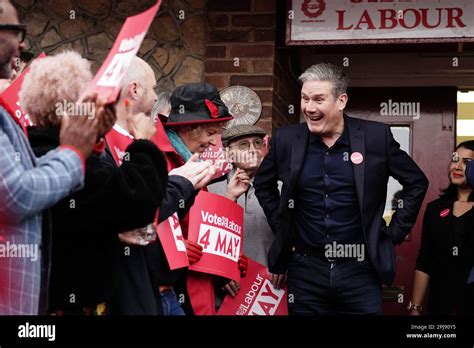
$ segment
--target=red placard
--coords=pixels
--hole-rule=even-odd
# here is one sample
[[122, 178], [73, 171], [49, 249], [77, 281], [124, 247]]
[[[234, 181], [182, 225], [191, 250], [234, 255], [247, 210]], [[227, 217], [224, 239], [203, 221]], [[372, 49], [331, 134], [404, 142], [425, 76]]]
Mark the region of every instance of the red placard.
[[158, 0], [154, 6], [136, 16], [128, 17], [123, 25], [115, 42], [105, 61], [94, 78], [85, 91], [80, 99], [93, 92], [97, 92], [99, 99], [103, 99], [108, 98], [109, 103], [113, 102], [116, 100], [131, 62], [136, 55], [161, 4], [161, 0]]
[[288, 315], [287, 291], [286, 287], [282, 289], [275, 289], [270, 282], [268, 272], [266, 267], [248, 258], [247, 276], [240, 280], [240, 290], [235, 297], [226, 296], [217, 314], [220, 315]]
[[189, 266], [189, 263], [182, 233], [177, 213], [175, 213], [164, 221], [157, 225], [155, 221], [155, 226], [157, 233], [162, 245], [169, 264], [170, 270], [172, 270]]
[[200, 260], [189, 267], [190, 270], [213, 274], [238, 281], [240, 278], [240, 272], [238, 268], [238, 259], [241, 253], [242, 243], [243, 213], [243, 209], [236, 203], [224, 197], [211, 193], [202, 190], [197, 196], [189, 214], [190, 220], [188, 234], [188, 239], [197, 243], [203, 247], [203, 255]]
[[122, 164], [123, 160], [127, 160], [127, 155], [125, 152], [126, 148], [134, 141], [134, 138], [128, 135], [123, 133], [125, 132], [118, 130], [117, 124], [106, 134], [105, 138], [114, 159], [119, 166]]
[[[10, 112], [12, 117], [16, 118], [16, 121], [26, 127], [34, 125], [31, 120], [27, 114], [23, 110], [20, 105], [19, 100], [19, 92], [22, 86], [26, 73], [29, 73], [30, 67], [26, 68], [11, 84], [0, 96], [0, 103], [6, 110]], [[36, 59], [41, 59], [47, 56], [43, 51]]]
[[214, 164], [218, 163], [218, 169], [215, 174], [214, 179], [220, 177], [228, 173], [232, 170], [232, 164], [225, 160], [224, 150], [221, 138], [219, 135], [216, 139], [216, 145], [211, 145], [200, 157], [202, 160], [209, 161]]

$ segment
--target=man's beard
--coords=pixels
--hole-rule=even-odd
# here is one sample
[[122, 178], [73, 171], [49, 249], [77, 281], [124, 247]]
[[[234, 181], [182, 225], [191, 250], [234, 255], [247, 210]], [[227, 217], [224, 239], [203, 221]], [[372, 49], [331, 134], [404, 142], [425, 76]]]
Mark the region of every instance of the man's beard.
[[0, 78], [9, 79], [12, 77], [13, 68], [12, 64], [12, 60], [17, 53], [15, 47], [4, 40], [0, 38]]

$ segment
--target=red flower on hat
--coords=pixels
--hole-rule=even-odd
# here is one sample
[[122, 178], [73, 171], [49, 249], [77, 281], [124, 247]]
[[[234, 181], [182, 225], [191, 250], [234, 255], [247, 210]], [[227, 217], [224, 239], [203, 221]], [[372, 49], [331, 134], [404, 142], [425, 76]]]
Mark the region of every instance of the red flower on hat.
[[205, 101], [206, 105], [210, 112], [213, 119], [215, 119], [219, 117], [219, 113], [218, 108], [213, 102], [208, 99], [205, 99]]

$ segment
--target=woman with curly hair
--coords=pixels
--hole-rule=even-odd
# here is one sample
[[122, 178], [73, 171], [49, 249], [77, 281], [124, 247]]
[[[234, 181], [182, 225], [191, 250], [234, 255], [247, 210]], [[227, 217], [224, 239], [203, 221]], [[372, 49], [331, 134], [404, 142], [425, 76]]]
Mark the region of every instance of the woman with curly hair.
[[[99, 139], [96, 148], [86, 163], [84, 188], [60, 201], [50, 210], [52, 233], [43, 240], [50, 240], [52, 263], [49, 284], [42, 284], [49, 294], [49, 314], [107, 314], [108, 304], [114, 292], [120, 271], [119, 262], [120, 252], [119, 233], [147, 226], [152, 223], [162, 199], [167, 182], [166, 161], [161, 151], [147, 139], [134, 140], [127, 148], [128, 159], [121, 167], [117, 167], [111, 154], [105, 147], [104, 142]], [[42, 156], [58, 146], [62, 112], [72, 113], [77, 117], [91, 117], [90, 103], [75, 103], [92, 79], [90, 63], [77, 53], [69, 51], [33, 62], [30, 72], [26, 75], [20, 94], [21, 104], [37, 126], [29, 129], [29, 139], [36, 156]], [[108, 111], [114, 115], [100, 127], [99, 136], [104, 136], [110, 129], [115, 121], [114, 109]]]

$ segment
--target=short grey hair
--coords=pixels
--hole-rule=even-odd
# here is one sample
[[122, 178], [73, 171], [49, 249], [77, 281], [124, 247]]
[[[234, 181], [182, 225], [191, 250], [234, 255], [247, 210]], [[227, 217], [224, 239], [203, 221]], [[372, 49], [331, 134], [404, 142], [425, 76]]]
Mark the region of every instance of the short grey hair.
[[171, 98], [171, 92], [167, 91], [161, 91], [157, 96], [157, 100], [152, 109], [151, 116], [152, 114], [153, 119], [156, 119], [161, 112], [165, 109], [171, 109], [170, 96]]
[[342, 94], [348, 93], [347, 92], [348, 81], [349, 82], [348, 78], [341, 67], [328, 63], [320, 63], [311, 66], [299, 77], [299, 81], [303, 84], [309, 81], [330, 81], [333, 85], [333, 93], [336, 98]]

